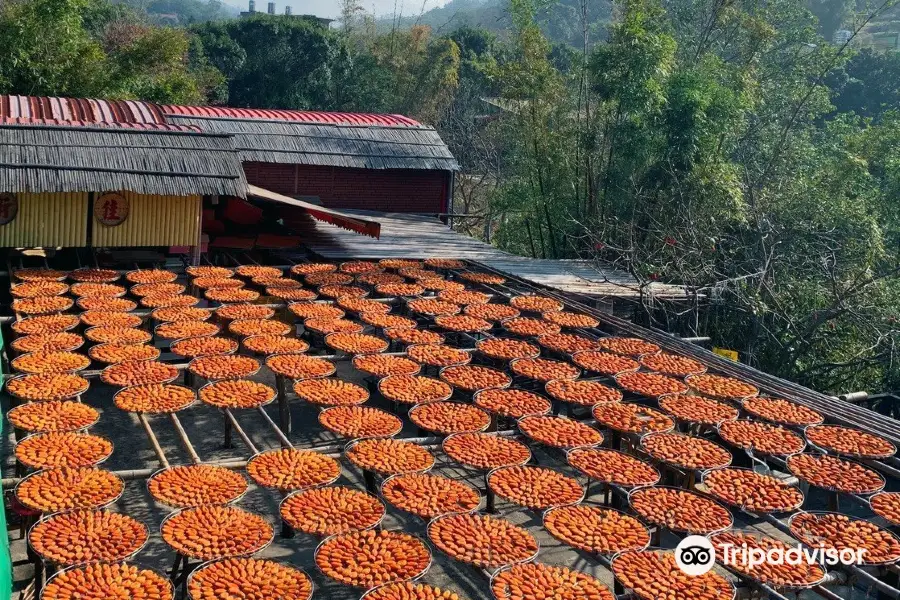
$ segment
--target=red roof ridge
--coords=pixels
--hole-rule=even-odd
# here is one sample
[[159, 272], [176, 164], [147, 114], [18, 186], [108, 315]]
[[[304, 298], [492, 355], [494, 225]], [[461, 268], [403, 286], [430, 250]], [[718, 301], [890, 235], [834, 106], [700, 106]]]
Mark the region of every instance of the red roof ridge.
[[205, 106], [164, 105], [160, 107], [165, 115], [191, 116], [202, 118], [223, 118], [271, 120], [323, 124], [358, 126], [419, 127], [423, 125], [412, 118], [394, 114], [356, 113], [321, 111], [311, 111], [276, 109], [264, 109]]

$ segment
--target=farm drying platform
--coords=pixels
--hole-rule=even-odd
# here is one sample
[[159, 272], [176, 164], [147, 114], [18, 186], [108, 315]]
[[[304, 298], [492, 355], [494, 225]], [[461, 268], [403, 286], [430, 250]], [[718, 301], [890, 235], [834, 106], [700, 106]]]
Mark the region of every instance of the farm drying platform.
[[[892, 531], [900, 518], [896, 451], [900, 430], [893, 420], [721, 359], [684, 341], [643, 329], [478, 262], [404, 260], [277, 263], [274, 256], [209, 253], [202, 268], [174, 265], [133, 271], [13, 269], [12, 367], [21, 373], [8, 381], [10, 477], [2, 482], [31, 545], [12, 533], [19, 593], [47, 598], [361, 598], [430, 598], [429, 589], [377, 585], [403, 578], [436, 586], [470, 600], [537, 598], [793, 598], [900, 597], [896, 582], [900, 543]], [[688, 579], [677, 570], [671, 550], [688, 533], [710, 535], [715, 545], [738, 539], [754, 544], [862, 545], [870, 550], [869, 564], [851, 567], [743, 570], [740, 565]], [[536, 564], [568, 567], [585, 575], [576, 577]], [[97, 561], [138, 565], [138, 569], [97, 565]]]

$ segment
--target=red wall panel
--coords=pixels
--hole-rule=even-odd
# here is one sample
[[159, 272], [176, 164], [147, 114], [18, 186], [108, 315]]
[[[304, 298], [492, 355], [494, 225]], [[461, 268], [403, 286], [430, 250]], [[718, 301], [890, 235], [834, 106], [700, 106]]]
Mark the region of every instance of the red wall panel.
[[442, 171], [403, 170], [373, 170], [301, 165], [294, 165], [244, 162], [244, 169], [249, 183], [276, 192], [291, 196], [318, 196], [325, 207], [383, 211], [388, 212], [437, 213], [446, 212], [447, 187], [449, 183], [449, 173]]

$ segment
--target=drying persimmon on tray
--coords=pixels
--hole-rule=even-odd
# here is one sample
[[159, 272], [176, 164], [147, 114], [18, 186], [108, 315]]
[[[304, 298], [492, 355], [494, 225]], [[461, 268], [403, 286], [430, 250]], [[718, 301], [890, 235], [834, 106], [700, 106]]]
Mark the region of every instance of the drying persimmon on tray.
[[676, 420], [682, 422], [711, 426], [715, 426], [724, 421], [736, 420], [741, 415], [737, 408], [723, 402], [694, 395], [678, 394], [672, 394], [659, 397], [659, 406]]
[[443, 315], [435, 317], [434, 321], [441, 328], [451, 331], [470, 333], [489, 331], [494, 325], [489, 321], [467, 315]]
[[900, 525], [900, 492], [880, 492], [869, 499], [870, 506], [875, 513], [888, 521], [893, 525]]
[[199, 303], [199, 299], [193, 296], [187, 295], [154, 295], [152, 296], [146, 296], [140, 299], [140, 304], [145, 307], [154, 309], [168, 307], [188, 307], [193, 306]]
[[120, 297], [126, 294], [126, 288], [120, 285], [105, 283], [91, 283], [85, 282], [72, 285], [71, 290], [71, 294], [77, 297], [95, 297], [99, 296], [110, 297]]
[[599, 320], [591, 316], [585, 314], [572, 312], [560, 311], [548, 311], [542, 313], [542, 317], [546, 320], [557, 324], [565, 328], [582, 329], [594, 328], [599, 326]]
[[340, 264], [339, 269], [341, 272], [346, 273], [358, 274], [363, 273], [379, 272], [383, 270], [377, 263], [366, 261], [349, 261]]
[[218, 307], [215, 311], [217, 318], [224, 320], [257, 319], [268, 319], [274, 316], [275, 310], [269, 307], [260, 305], [237, 303], [239, 304], [229, 304]]
[[284, 277], [256, 277], [252, 279], [252, 283], [263, 287], [267, 289], [297, 289], [302, 287], [302, 284], [296, 280]]
[[452, 591], [431, 586], [427, 584], [403, 581], [383, 585], [371, 590], [364, 595], [360, 600], [460, 600], [459, 596]]
[[165, 283], [174, 281], [178, 278], [176, 273], [160, 269], [141, 269], [127, 272], [125, 276], [127, 281], [137, 284], [144, 283]]
[[420, 345], [429, 344], [443, 344], [445, 340], [443, 335], [433, 331], [414, 328], [388, 328], [383, 330], [385, 336], [391, 340], [407, 344], [416, 344]]
[[20, 281], [39, 281], [43, 280], [58, 281], [62, 281], [68, 276], [68, 272], [64, 271], [46, 268], [22, 268], [13, 271], [13, 276]]
[[671, 418], [659, 411], [639, 404], [629, 403], [615, 403], [609, 402], [595, 405], [592, 410], [593, 417], [602, 425], [623, 433], [642, 434], [652, 432], [663, 432], [672, 430], [676, 424]]
[[99, 411], [85, 404], [75, 401], [49, 401], [47, 402], [34, 402], [20, 405], [15, 407], [8, 412], [7, 417], [11, 425], [15, 428], [31, 432], [73, 431], [86, 428], [94, 424], [99, 418]]
[[340, 296], [336, 301], [337, 305], [343, 309], [355, 313], [377, 312], [386, 313], [390, 312], [391, 308], [390, 304], [368, 299], [345, 296]]
[[260, 363], [255, 359], [243, 356], [233, 355], [216, 355], [212, 356], [203, 356], [196, 358], [190, 362], [188, 369], [191, 373], [209, 380], [239, 379], [253, 376], [260, 369]]
[[471, 392], [491, 388], [506, 388], [512, 383], [512, 378], [507, 374], [499, 370], [487, 367], [473, 365], [450, 366], [441, 370], [440, 375], [441, 379], [451, 385], [462, 390]]
[[542, 382], [547, 382], [555, 380], [573, 380], [579, 377], [581, 373], [579, 369], [566, 362], [548, 359], [538, 358], [524, 358], [515, 360], [510, 363], [510, 369], [514, 374], [536, 380]]
[[369, 529], [378, 525], [386, 513], [384, 505], [372, 495], [346, 486], [328, 486], [299, 491], [287, 496], [281, 504], [279, 512], [282, 520], [295, 530], [312, 535], [321, 536], [328, 536], [352, 531]]
[[675, 378], [657, 373], [635, 371], [620, 373], [615, 376], [616, 384], [624, 390], [649, 398], [656, 398], [668, 394], [684, 393], [689, 389], [683, 382]]
[[291, 267], [290, 272], [295, 275], [308, 275], [314, 273], [325, 273], [337, 271], [338, 266], [331, 263], [301, 263]]
[[529, 415], [518, 420], [518, 428], [523, 434], [532, 440], [551, 447], [560, 448], [572, 448], [597, 445], [603, 442], [603, 434], [587, 424], [561, 416], [537, 415]]
[[853, 494], [869, 495], [882, 491], [886, 484], [885, 478], [875, 470], [857, 462], [843, 459], [833, 456], [808, 453], [802, 453], [789, 456], [786, 462], [789, 471], [800, 479], [814, 486], [829, 490]]
[[707, 367], [696, 360], [683, 356], [661, 352], [658, 353], [645, 355], [639, 358], [641, 365], [650, 370], [666, 375], [682, 377], [690, 375], [705, 373]]
[[128, 361], [157, 360], [162, 352], [156, 347], [144, 344], [114, 343], [106, 343], [93, 346], [87, 351], [90, 358], [98, 362], [109, 364], [115, 364]]
[[30, 529], [28, 536], [29, 544], [36, 553], [52, 564], [67, 566], [99, 561], [116, 562], [128, 559], [140, 550], [148, 540], [148, 530], [144, 524], [128, 516], [104, 510], [76, 510], [57, 514], [41, 520]]
[[15, 285], [10, 288], [11, 295], [15, 298], [31, 298], [43, 296], [56, 296], [64, 294], [69, 290], [69, 286], [63, 283], [49, 280], [40, 280], [42, 281], [27, 282]]
[[241, 336], [249, 336], [266, 334], [283, 335], [287, 335], [291, 333], [293, 329], [290, 325], [277, 320], [269, 319], [238, 319], [230, 322], [228, 326], [229, 332]]
[[541, 349], [533, 344], [522, 340], [517, 340], [506, 338], [490, 338], [482, 340], [478, 340], [475, 345], [479, 352], [491, 358], [495, 358], [501, 360], [512, 360], [518, 358], [534, 358], [541, 355]]
[[555, 299], [536, 295], [523, 295], [510, 298], [510, 304], [517, 309], [540, 313], [558, 311], [563, 310], [563, 303]]
[[196, 287], [203, 290], [218, 289], [240, 289], [245, 287], [247, 285], [244, 281], [227, 277], [222, 277], [208, 276], [206, 277], [198, 277], [192, 280], [192, 284]]
[[648, 522], [675, 532], [703, 535], [729, 528], [733, 525], [733, 517], [729, 510], [714, 500], [691, 491], [667, 487], [648, 487], [634, 490], [629, 495], [629, 502], [633, 510]]
[[292, 448], [266, 451], [256, 455], [248, 462], [247, 472], [256, 483], [264, 487], [286, 491], [306, 488], [331, 483], [339, 477], [341, 472], [339, 463], [334, 459], [317, 452]]
[[95, 465], [107, 459], [113, 453], [113, 444], [106, 438], [91, 434], [71, 432], [51, 432], [31, 435], [22, 439], [16, 444], [14, 452], [17, 460], [24, 465], [36, 469], [63, 467], [81, 467]]
[[421, 369], [421, 365], [417, 362], [408, 358], [399, 356], [389, 356], [382, 354], [369, 354], [367, 355], [357, 355], [353, 357], [352, 363], [355, 369], [376, 377], [382, 378], [394, 375], [414, 375], [419, 373]]
[[804, 495], [798, 488], [788, 485], [772, 476], [759, 473], [749, 469], [730, 467], [709, 471], [704, 475], [703, 482], [709, 494], [726, 503], [751, 513], [760, 514], [777, 512], [786, 513], [797, 509], [803, 504]]
[[461, 481], [428, 473], [408, 473], [393, 476], [384, 481], [381, 487], [381, 496], [394, 507], [425, 519], [431, 519], [446, 513], [464, 512], [476, 509], [481, 503], [481, 495], [476, 489]]
[[461, 307], [456, 304], [435, 299], [427, 298], [422, 298], [408, 301], [408, 306], [411, 311], [417, 313], [430, 316], [455, 315], [461, 311]]
[[520, 312], [516, 309], [510, 306], [503, 304], [470, 304], [464, 308], [464, 314], [486, 320], [499, 322], [505, 319], [514, 318], [520, 316]]
[[85, 369], [90, 365], [90, 359], [85, 355], [71, 352], [59, 351], [38, 351], [18, 356], [11, 361], [11, 365], [14, 370], [26, 373], [68, 373]]
[[435, 462], [433, 455], [425, 449], [411, 442], [404, 441], [391, 438], [372, 438], [353, 443], [345, 453], [346, 458], [361, 469], [378, 473], [384, 475], [392, 475], [402, 473], [426, 471], [432, 468]]
[[411, 278], [424, 285], [426, 281], [437, 280], [443, 280], [443, 276], [438, 272], [419, 267], [405, 267], [397, 269], [398, 274], [404, 277]]
[[187, 582], [188, 596], [190, 600], [231, 600], [236, 597], [248, 600], [309, 600], [313, 591], [313, 585], [309, 577], [301, 570], [293, 566], [269, 560], [249, 558], [228, 558], [204, 565], [192, 573]]
[[153, 570], [130, 564], [95, 563], [63, 570], [48, 581], [41, 594], [41, 600], [106, 600], [112, 598], [126, 598], [130, 600], [174, 600], [174, 590], [171, 581], [163, 574]]
[[631, 488], [654, 485], [658, 483], [661, 476], [659, 471], [652, 465], [627, 454], [615, 450], [598, 448], [580, 448], [569, 451], [567, 455], [567, 463], [588, 478], [626, 488]]
[[152, 334], [147, 331], [135, 328], [127, 327], [105, 326], [97, 326], [89, 328], [85, 332], [85, 337], [93, 342], [102, 343], [141, 344], [148, 342], [152, 339]]
[[651, 433], [641, 438], [641, 448], [652, 458], [675, 467], [687, 470], [705, 470], [727, 466], [731, 464], [733, 457], [729, 451], [715, 443], [700, 437], [676, 433]]
[[469, 290], [445, 290], [439, 292], [437, 295], [440, 300], [465, 306], [470, 305], [487, 304], [491, 298], [490, 294]]
[[265, 362], [266, 366], [277, 375], [293, 379], [302, 379], [324, 377], [334, 374], [336, 367], [332, 362], [324, 359], [298, 354], [282, 354], [268, 357]]
[[489, 285], [499, 285], [505, 283], [506, 279], [500, 276], [487, 273], [466, 271], [462, 271], [458, 276], [462, 279], [474, 283]]
[[515, 317], [501, 321], [503, 328], [512, 333], [519, 335], [536, 337], [551, 334], [559, 333], [561, 328], [559, 325], [539, 318], [523, 317]]
[[871, 522], [841, 514], [824, 512], [802, 512], [794, 515], [788, 523], [792, 535], [811, 548], [866, 550], [861, 555], [862, 565], [880, 565], [896, 563], [900, 558], [900, 540], [892, 533]]
[[216, 335], [219, 331], [219, 327], [212, 323], [196, 320], [185, 320], [163, 323], [156, 327], [155, 334], [161, 338], [172, 340]]
[[608, 556], [631, 550], [642, 550], [650, 544], [650, 531], [634, 517], [610, 508], [592, 505], [581, 504], [556, 507], [544, 513], [543, 525], [553, 537], [575, 548], [588, 552]]
[[234, 272], [243, 277], [252, 278], [267, 277], [271, 278], [276, 277], [280, 277], [283, 275], [283, 271], [278, 268], [269, 266], [253, 265], [241, 265], [236, 268]]
[[479, 431], [487, 429], [491, 422], [490, 414], [472, 405], [459, 402], [449, 402], [441, 401], [418, 404], [409, 410], [409, 419], [421, 429], [441, 435], [447, 435], [455, 433]]
[[491, 590], [496, 600], [537, 600], [547, 598], [583, 598], [593, 600], [615, 600], [615, 596], [608, 587], [592, 576], [569, 568], [530, 562], [514, 565], [502, 570], [491, 578]]
[[257, 408], [268, 404], [275, 400], [277, 393], [275, 389], [265, 384], [247, 379], [226, 379], [208, 384], [202, 387], [198, 393], [200, 400], [206, 404], [219, 408], [242, 409]]
[[311, 301], [317, 299], [317, 295], [314, 291], [298, 288], [276, 287], [265, 287], [265, 295], [292, 302], [303, 301]]
[[378, 390], [386, 399], [405, 404], [416, 404], [444, 400], [451, 396], [453, 390], [449, 384], [434, 378], [417, 375], [393, 375], [380, 380], [378, 384]]
[[20, 337], [12, 341], [10, 345], [15, 352], [26, 353], [36, 351], [72, 351], [76, 350], [83, 345], [84, 340], [80, 335], [68, 332], [57, 332], [59, 333], [38, 334]]
[[223, 303], [238, 303], [253, 302], [259, 299], [260, 293], [254, 290], [242, 289], [235, 289], [215, 288], [204, 291], [204, 296], [211, 301]]
[[69, 373], [42, 373], [38, 374], [30, 374], [13, 377], [7, 381], [6, 389], [9, 394], [19, 399], [27, 401], [42, 401], [63, 400], [75, 397], [85, 392], [89, 386], [88, 380], [78, 375]]
[[390, 437], [402, 431], [403, 423], [398, 417], [381, 409], [362, 406], [335, 406], [322, 411], [318, 418], [320, 424], [326, 429], [340, 436], [348, 439]]
[[79, 318], [82, 323], [88, 327], [105, 326], [136, 328], [140, 326], [143, 321], [140, 316], [126, 312], [97, 310], [90, 310], [82, 313]]
[[11, 305], [13, 312], [28, 315], [43, 315], [62, 312], [70, 309], [74, 303], [72, 299], [60, 296], [42, 296], [33, 298], [22, 298], [13, 300]]
[[202, 560], [250, 555], [264, 548], [271, 542], [274, 532], [272, 526], [260, 515], [231, 506], [208, 505], [179, 511], [172, 514], [163, 521], [161, 531], [163, 540], [178, 553], [186, 557]]
[[145, 284], [138, 284], [131, 287], [130, 292], [135, 296], [140, 297], [154, 295], [177, 295], [182, 294], [185, 290], [185, 285], [174, 283], [147, 283]]
[[247, 337], [243, 341], [244, 347], [249, 351], [264, 355], [298, 353], [306, 352], [309, 348], [309, 344], [305, 341], [298, 338], [280, 335], [270, 334], [264, 334]]
[[531, 453], [528, 447], [520, 442], [509, 438], [492, 434], [474, 432], [455, 434], [447, 437], [442, 444], [442, 450], [452, 459], [461, 464], [478, 469], [489, 470], [507, 466], [526, 464], [531, 458]]
[[366, 530], [345, 533], [328, 538], [315, 550], [315, 564], [325, 576], [341, 583], [363, 589], [368, 589], [387, 583], [412, 579], [424, 574], [431, 563], [431, 554], [423, 542], [414, 536], [403, 532]]
[[742, 405], [745, 411], [754, 416], [768, 421], [784, 425], [802, 427], [821, 424], [824, 420], [823, 415], [816, 411], [807, 407], [787, 400], [776, 398], [756, 396], [744, 399]]
[[642, 355], [655, 353], [660, 351], [660, 347], [657, 345], [638, 338], [616, 337], [607, 337], [598, 340], [598, 345], [601, 349], [618, 354], [634, 357], [638, 357]]
[[478, 391], [474, 394], [473, 401], [476, 406], [499, 416], [516, 419], [529, 415], [538, 415], [548, 413], [552, 407], [549, 400], [533, 392], [517, 389], [504, 389], [495, 388]]
[[[358, 283], [376, 287], [382, 285], [391, 285], [395, 284], [412, 285], [420, 285], [418, 284], [406, 284], [404, 277], [394, 273], [378, 272], [371, 273], [366, 273], [356, 276], [355, 281]], [[393, 294], [384, 294], [388, 296]]]
[[335, 378], [316, 378], [298, 381], [294, 384], [293, 388], [298, 397], [306, 401], [319, 406], [346, 406], [363, 404], [369, 400], [369, 393], [367, 389], [354, 383]]
[[548, 333], [537, 338], [538, 344], [545, 348], [564, 354], [573, 354], [577, 352], [596, 350], [597, 345], [595, 339], [590, 338], [574, 334], [562, 333]]
[[504, 519], [475, 513], [458, 513], [441, 516], [430, 522], [427, 529], [429, 538], [435, 546], [455, 560], [481, 568], [495, 569], [511, 564], [529, 561], [537, 555], [539, 548], [537, 541], [529, 531]]
[[423, 261], [416, 259], [392, 258], [387, 258], [378, 260], [378, 265], [384, 268], [389, 269], [412, 268], [420, 268], [425, 264]]
[[200, 266], [189, 266], [185, 269], [187, 274], [192, 277], [231, 277], [235, 274], [233, 269], [219, 266], [209, 265], [204, 265]]
[[369, 291], [359, 286], [330, 284], [321, 286], [317, 289], [318, 295], [329, 298], [336, 298], [347, 297], [362, 298], [368, 296]]
[[639, 600], [659, 600], [664, 597], [681, 600], [732, 600], [735, 596], [736, 592], [732, 583], [714, 571], [696, 577], [686, 576], [677, 563], [673, 552], [669, 551], [645, 550], [647, 551], [630, 551], [613, 558], [612, 570], [616, 578], [627, 590], [631, 590]]
[[593, 406], [600, 403], [613, 402], [620, 402], [623, 396], [620, 391], [597, 381], [585, 380], [578, 381], [560, 379], [546, 382], [545, 389], [548, 395], [560, 401], [585, 406]]
[[382, 328], [413, 328], [417, 326], [416, 320], [410, 318], [397, 315], [388, 314], [381, 312], [364, 312], [359, 315], [360, 320], [369, 325]]
[[11, 327], [14, 332], [19, 335], [28, 335], [48, 333], [53, 333], [67, 331], [77, 326], [80, 318], [74, 315], [62, 314], [51, 314], [53, 315], [37, 316], [11, 322]]
[[757, 454], [779, 456], [785, 456], [802, 451], [806, 445], [802, 437], [782, 426], [750, 420], [723, 421], [718, 427], [718, 431], [721, 438], [728, 443], [737, 447]]
[[137, 303], [131, 300], [124, 298], [107, 297], [100, 296], [96, 297], [87, 297], [79, 298], [76, 303], [78, 307], [84, 310], [94, 310], [114, 312], [129, 312], [137, 309]]
[[407, 355], [416, 362], [429, 366], [442, 367], [466, 364], [470, 362], [472, 357], [470, 352], [441, 344], [414, 344], [407, 347]]
[[437, 277], [419, 278], [416, 282], [427, 290], [432, 291], [457, 290], [461, 290], [465, 289], [465, 285], [459, 282], [451, 281]]
[[735, 378], [710, 374], [688, 375], [684, 380], [690, 388], [698, 393], [714, 399], [742, 399], [758, 395], [759, 389], [753, 385]]
[[425, 266], [434, 268], [453, 269], [460, 269], [465, 268], [466, 264], [464, 260], [445, 258], [429, 258], [424, 261]]
[[414, 297], [422, 295], [425, 291], [425, 288], [419, 284], [395, 282], [397, 283], [382, 282], [376, 285], [375, 291], [379, 294], [386, 297]]
[[496, 495], [517, 505], [534, 510], [543, 510], [556, 506], [575, 504], [583, 499], [585, 492], [575, 478], [565, 475], [557, 470], [538, 466], [523, 465], [505, 467], [492, 471], [487, 478], [487, 485]]
[[324, 272], [320, 273], [313, 273], [305, 276], [304, 281], [307, 285], [316, 286], [331, 284], [339, 284], [337, 285], [349, 284], [353, 282], [353, 276], [345, 273], [335, 273]]
[[173, 354], [191, 359], [203, 356], [210, 356], [232, 354], [238, 350], [239, 345], [236, 340], [229, 338], [217, 336], [204, 336], [180, 339], [171, 343], [170, 349]]
[[335, 319], [329, 318], [318, 318], [314, 317], [303, 320], [304, 329], [325, 335], [340, 332], [347, 333], [360, 333], [365, 329], [364, 325], [348, 319], [340, 318]]
[[101, 373], [100, 377], [103, 382], [112, 385], [123, 387], [155, 383], [168, 383], [178, 378], [179, 372], [177, 368], [157, 361], [128, 361], [107, 366]]
[[72, 468], [65, 467], [48, 469], [36, 472], [23, 479], [17, 486], [15, 491], [17, 500], [26, 507], [47, 514], [79, 509], [93, 509], [102, 507], [116, 501], [121, 495], [124, 489], [124, 483], [121, 478], [109, 471], [93, 467], [82, 467]]
[[[801, 589], [811, 587], [822, 582], [827, 572], [818, 564], [805, 561], [794, 562], [780, 561], [749, 562], [737, 552], [734, 561], [730, 563], [729, 567], [744, 576], [779, 589]], [[781, 553], [787, 552], [792, 548], [778, 539], [750, 531], [725, 531], [710, 536], [710, 540], [718, 553], [722, 554], [730, 547], [747, 549], [755, 554], [761, 551], [763, 556], [770, 552]]]
[[334, 333], [326, 336], [325, 343], [329, 348], [349, 354], [367, 354], [384, 352], [388, 346], [388, 342], [375, 336], [357, 333]]
[[825, 450], [846, 456], [870, 459], [881, 459], [893, 456], [897, 450], [894, 444], [880, 436], [852, 428], [833, 425], [817, 425], [806, 428], [805, 433], [807, 440]]
[[119, 409], [129, 412], [139, 412], [151, 414], [159, 414], [172, 413], [185, 409], [196, 401], [196, 392], [189, 387], [171, 384], [144, 384], [122, 389], [114, 395], [114, 403]]
[[248, 483], [239, 472], [212, 465], [196, 464], [184, 466], [174, 466], [156, 472], [147, 482], [148, 490], [155, 500], [173, 508], [190, 508], [206, 505], [223, 505], [236, 501], [248, 490]]
[[92, 268], [80, 268], [69, 273], [69, 278], [74, 281], [79, 282], [91, 282], [110, 283], [119, 280], [122, 275], [117, 271], [112, 269]]

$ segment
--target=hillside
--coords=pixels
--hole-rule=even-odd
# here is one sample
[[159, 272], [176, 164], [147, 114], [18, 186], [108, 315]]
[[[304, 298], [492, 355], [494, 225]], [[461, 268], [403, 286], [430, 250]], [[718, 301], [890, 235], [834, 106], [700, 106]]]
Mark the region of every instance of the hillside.
[[[407, 27], [417, 24], [429, 25], [436, 33], [447, 33], [465, 25], [484, 28], [497, 33], [502, 33], [510, 29], [511, 23], [508, 11], [508, 0], [452, 0], [444, 6], [427, 11], [423, 14], [401, 15], [399, 27]], [[581, 46], [583, 37], [581, 12], [583, 0], [562, 0], [540, 13], [538, 17], [545, 34], [555, 42]], [[612, 3], [608, 0], [587, 0], [587, 8], [592, 40], [597, 41], [604, 33], [604, 27], [611, 15]], [[379, 19], [380, 28], [388, 28], [396, 24], [396, 20], [389, 16]]]
[[184, 25], [233, 18], [239, 16], [239, 9], [217, 0], [120, 0], [120, 3], [146, 12], [151, 22], [162, 25]]

